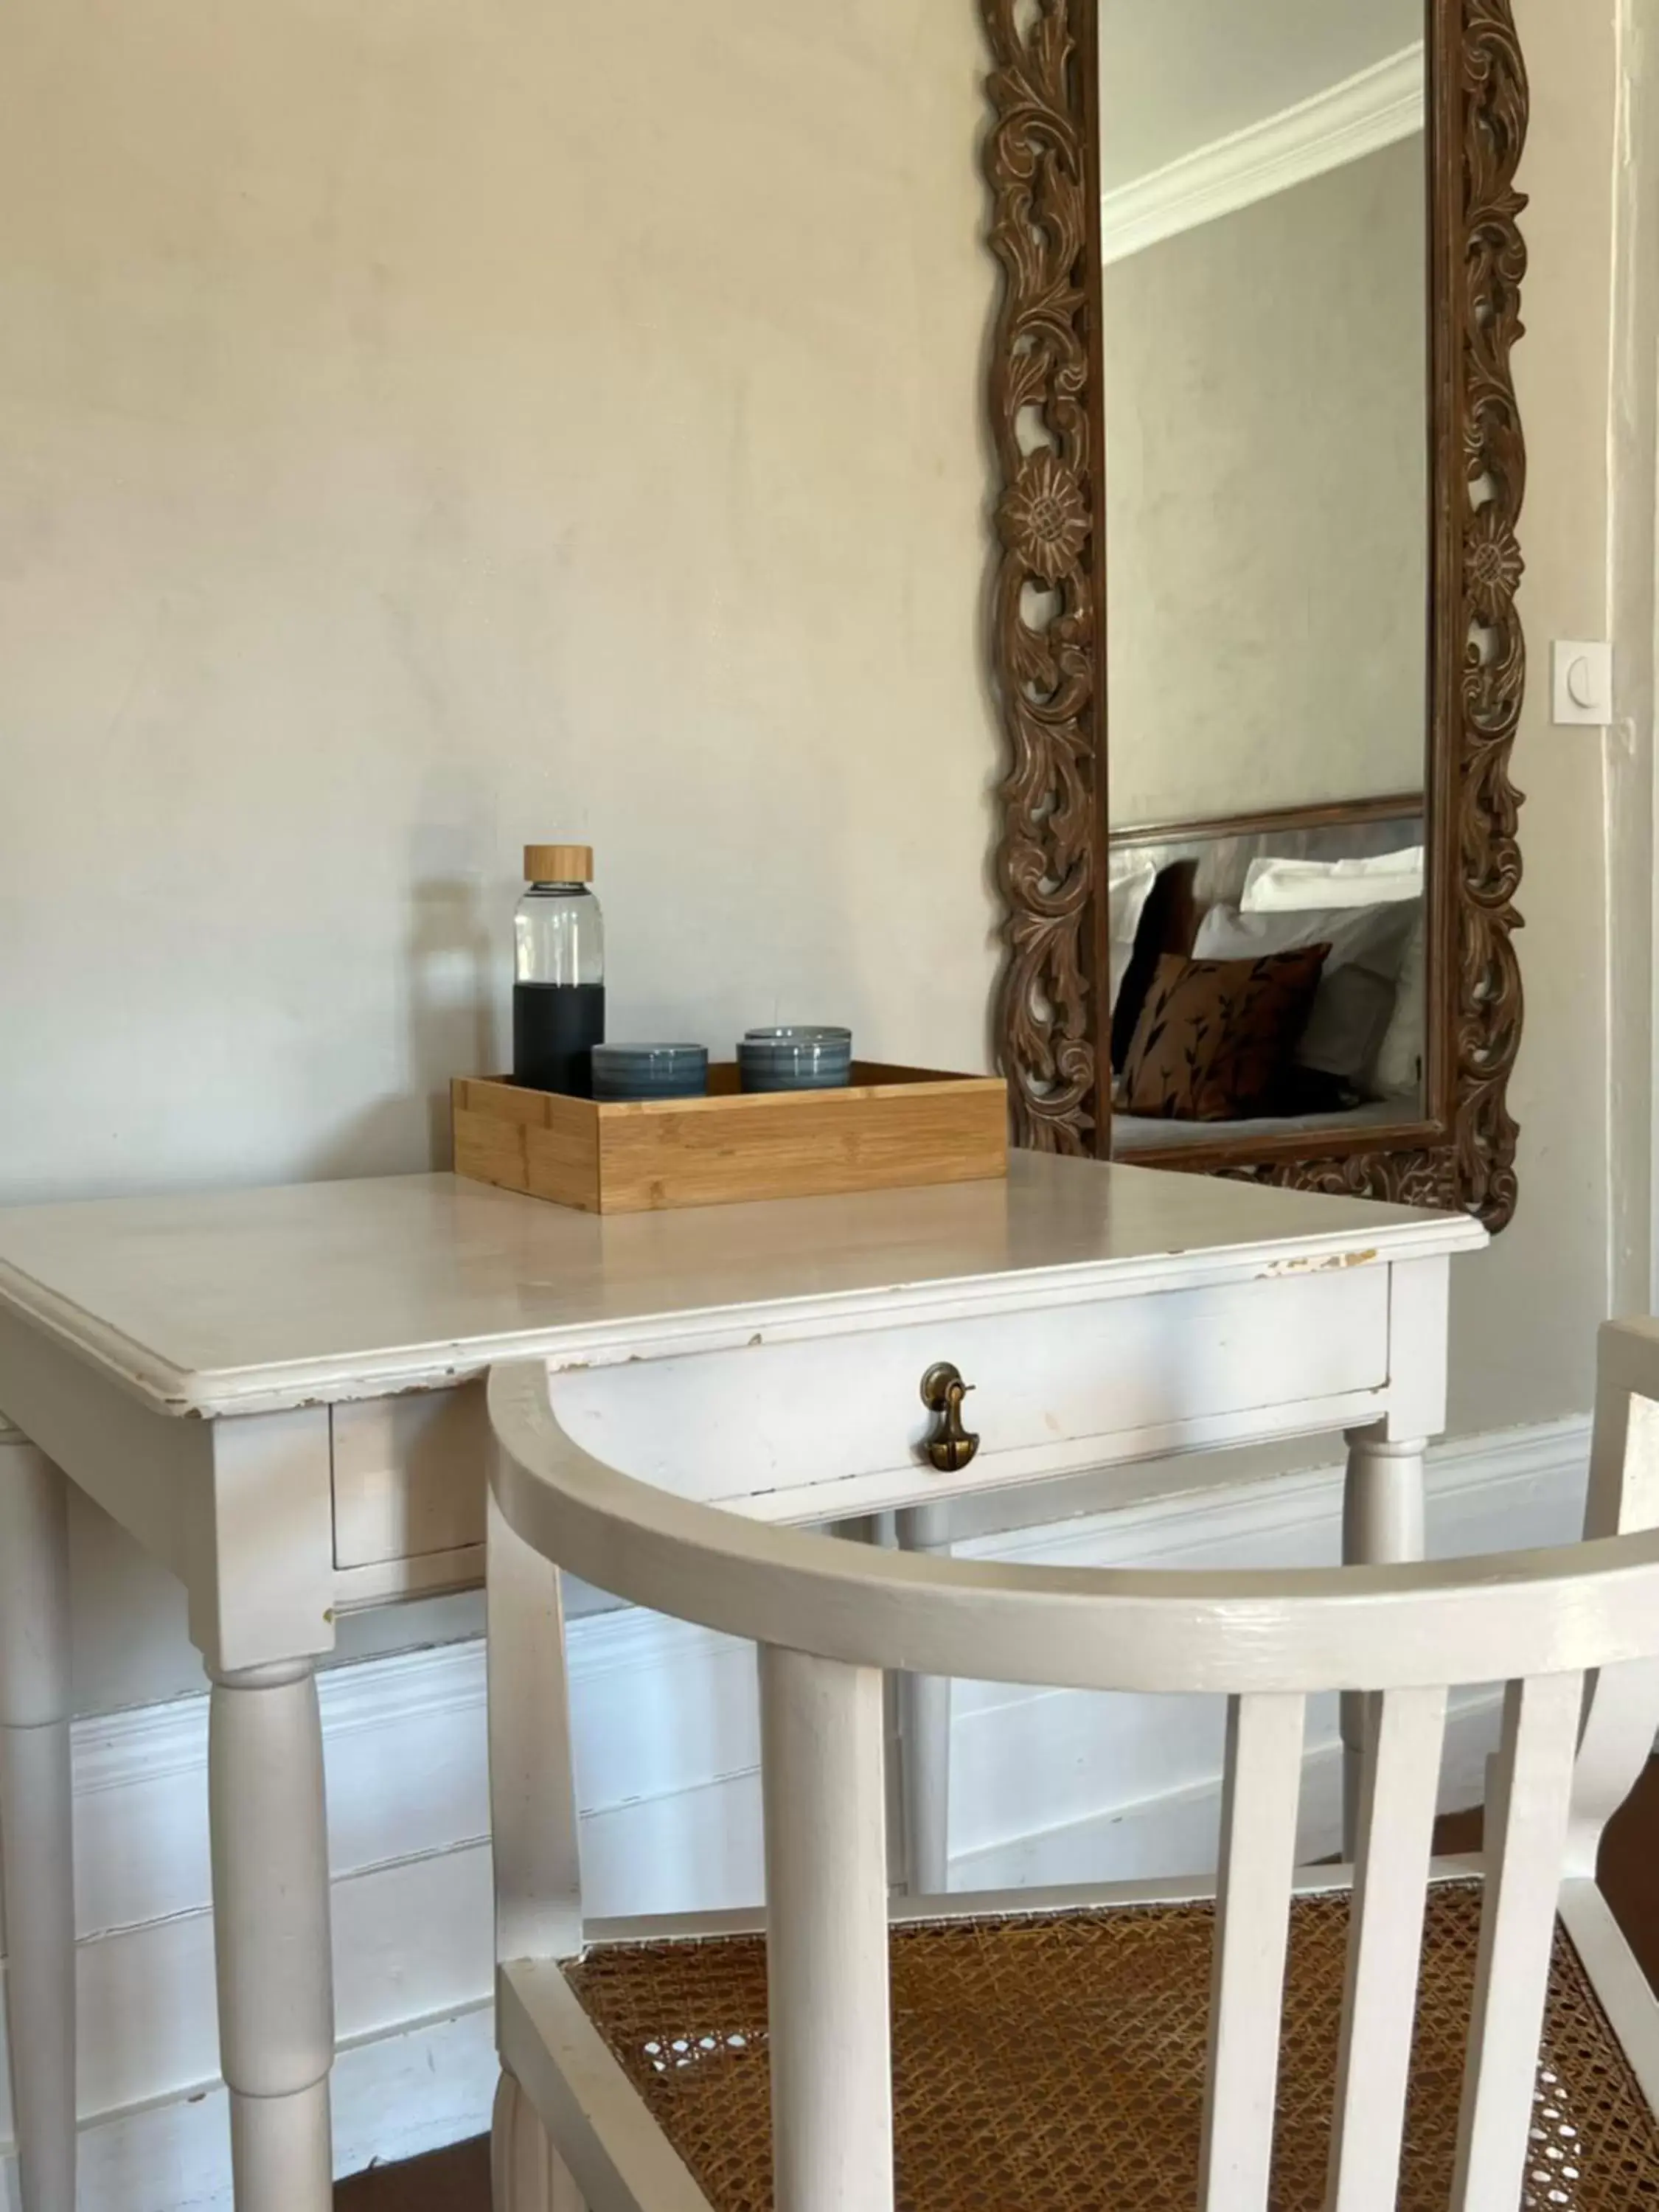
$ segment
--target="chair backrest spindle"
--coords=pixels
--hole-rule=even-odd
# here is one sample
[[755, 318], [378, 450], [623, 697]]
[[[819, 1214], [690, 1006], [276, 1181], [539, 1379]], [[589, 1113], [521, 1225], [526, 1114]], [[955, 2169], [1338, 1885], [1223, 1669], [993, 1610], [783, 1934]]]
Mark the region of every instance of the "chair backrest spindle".
[[1512, 1682], [1507, 1688], [1494, 1799], [1485, 1808], [1486, 1881], [1451, 2212], [1513, 2212], [1521, 2197], [1565, 1838], [1570, 1788], [1583, 1698], [1583, 1676], [1574, 1672]]
[[1443, 1687], [1387, 1692], [1372, 1700], [1360, 1785], [1357, 1846], [1327, 2197], [1330, 2212], [1393, 2212], [1396, 2199], [1429, 1871], [1447, 1703]]
[[763, 1645], [760, 1656], [762, 1757], [767, 1899], [769, 2036], [774, 2136], [775, 2201], [780, 2212], [892, 2212], [894, 2180], [888, 1961], [884, 1684], [882, 1674]]
[[496, 1954], [498, 1959], [576, 1956], [583, 1947], [580, 1863], [559, 1570], [514, 1532], [492, 1493], [487, 1506], [489, 1786], [495, 1869]]
[[1267, 1693], [1229, 1700], [1206, 2088], [1200, 2152], [1200, 2212], [1266, 2212], [1270, 2176], [1279, 2037], [1304, 1730], [1305, 1700], [1299, 1695]]

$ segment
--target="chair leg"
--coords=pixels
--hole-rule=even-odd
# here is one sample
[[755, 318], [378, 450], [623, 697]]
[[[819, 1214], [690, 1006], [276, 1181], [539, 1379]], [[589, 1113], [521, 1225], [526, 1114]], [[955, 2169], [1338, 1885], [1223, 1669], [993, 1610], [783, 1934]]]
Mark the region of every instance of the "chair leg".
[[510, 2073], [503, 2070], [498, 2087], [493, 2116], [491, 2155], [493, 2212], [587, 2212], [585, 2203], [562, 2160], [555, 2151], [532, 2103]]

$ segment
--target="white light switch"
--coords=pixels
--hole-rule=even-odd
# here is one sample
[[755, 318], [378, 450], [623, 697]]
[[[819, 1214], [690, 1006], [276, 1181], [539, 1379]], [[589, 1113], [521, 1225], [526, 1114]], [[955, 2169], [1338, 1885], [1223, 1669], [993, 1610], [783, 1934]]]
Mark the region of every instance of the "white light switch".
[[1580, 725], [1605, 726], [1613, 720], [1613, 647], [1606, 641], [1555, 641], [1553, 650], [1553, 719], [1557, 726]]

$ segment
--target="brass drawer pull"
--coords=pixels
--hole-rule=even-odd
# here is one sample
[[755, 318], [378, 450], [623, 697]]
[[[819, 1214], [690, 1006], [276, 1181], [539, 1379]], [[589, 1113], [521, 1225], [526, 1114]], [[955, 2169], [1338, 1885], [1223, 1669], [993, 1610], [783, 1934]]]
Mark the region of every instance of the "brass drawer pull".
[[950, 1363], [939, 1363], [929, 1369], [921, 1379], [921, 1394], [923, 1404], [939, 1418], [935, 1430], [925, 1441], [924, 1449], [929, 1462], [939, 1473], [953, 1473], [966, 1468], [975, 1456], [981, 1438], [965, 1429], [962, 1416], [963, 1401], [973, 1386], [964, 1382], [957, 1368]]

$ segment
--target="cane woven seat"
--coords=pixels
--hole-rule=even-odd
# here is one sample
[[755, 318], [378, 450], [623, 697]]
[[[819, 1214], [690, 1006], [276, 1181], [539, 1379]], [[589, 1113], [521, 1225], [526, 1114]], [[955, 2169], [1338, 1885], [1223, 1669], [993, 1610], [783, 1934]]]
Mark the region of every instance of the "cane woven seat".
[[[1205, 1903], [904, 1926], [890, 1940], [898, 2207], [908, 2212], [1188, 2212], [1195, 2201], [1215, 1913]], [[566, 1970], [579, 1999], [716, 2212], [772, 2212], [764, 1939], [741, 1937], [597, 1948]], [[1659, 2204], [1659, 2130], [1565, 1933], [1558, 1925], [1523, 2206], [1527, 2212], [1636, 2212]], [[1319, 2212], [1322, 2205], [1350, 1908], [1346, 1892], [1299, 1899], [1292, 1907], [1272, 2199], [1273, 2212]], [[1429, 1897], [1399, 2212], [1443, 2212], [1450, 2190], [1480, 1911], [1479, 1884], [1438, 1884]]]

